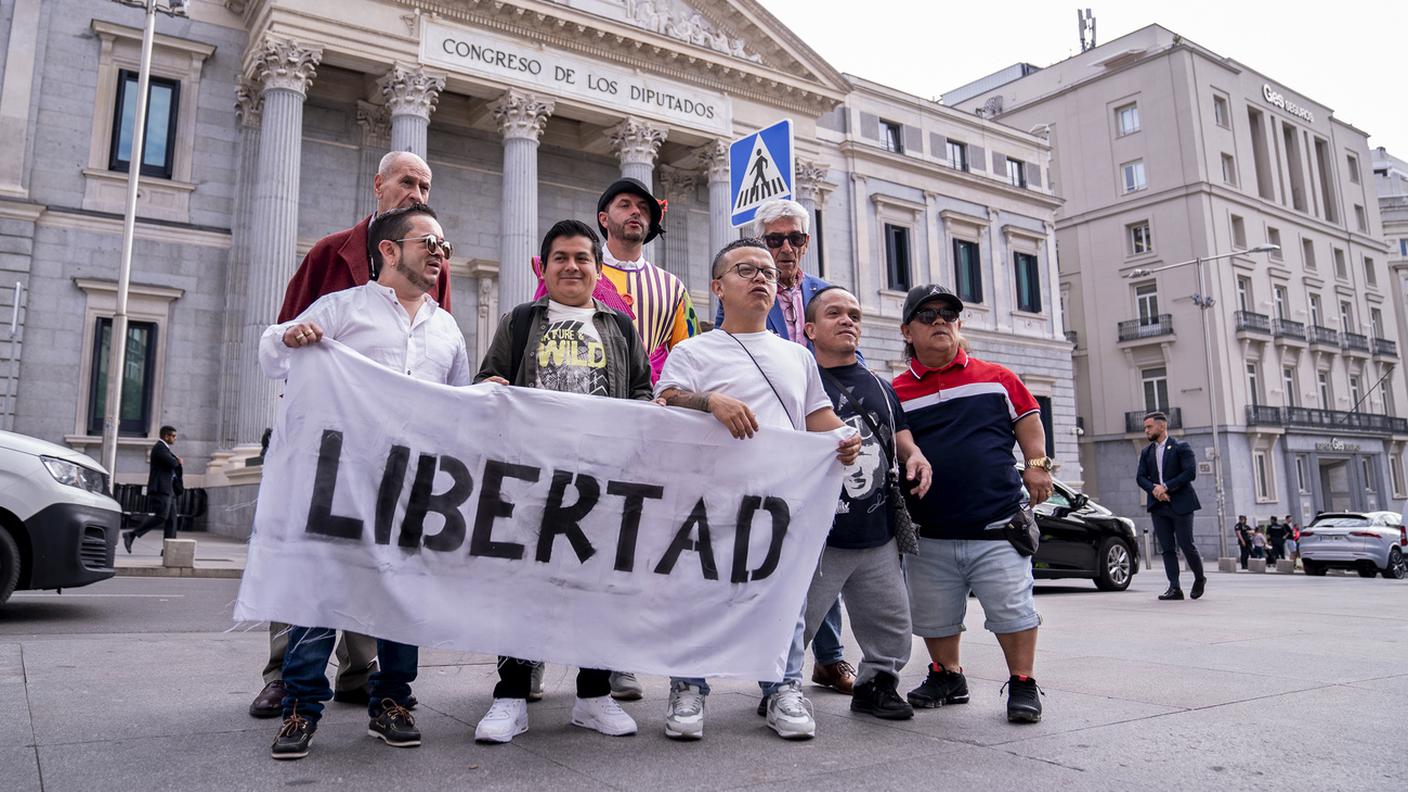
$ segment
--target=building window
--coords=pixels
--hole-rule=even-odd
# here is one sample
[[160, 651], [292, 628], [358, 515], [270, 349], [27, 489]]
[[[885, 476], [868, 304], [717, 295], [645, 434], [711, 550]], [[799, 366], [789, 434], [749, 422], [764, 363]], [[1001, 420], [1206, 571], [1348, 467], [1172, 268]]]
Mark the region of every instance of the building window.
[[1368, 233], [1368, 228], [1367, 216], [1364, 206], [1356, 204], [1354, 208], [1356, 220], [1357, 230], [1362, 233]]
[[1279, 261], [1283, 258], [1281, 247], [1281, 236], [1279, 229], [1267, 226], [1267, 240], [1269, 244], [1276, 246], [1275, 249], [1269, 252], [1269, 258]]
[[1271, 500], [1274, 496], [1271, 463], [1265, 451], [1255, 451], [1253, 455], [1257, 502], [1263, 502]]
[[884, 148], [888, 151], [896, 153], [904, 153], [902, 125], [881, 119], [879, 122], [880, 126], [880, 138]]
[[1399, 498], [1404, 497], [1405, 489], [1405, 484], [1402, 458], [1400, 454], [1392, 452], [1389, 456], [1389, 463], [1394, 497]]
[[1313, 270], [1318, 268], [1315, 255], [1315, 249], [1312, 239], [1302, 239], [1302, 247], [1303, 265], [1306, 269]]
[[1361, 184], [1361, 179], [1359, 167], [1359, 162], [1357, 158], [1354, 154], [1346, 154], [1347, 171], [1351, 183], [1356, 184]]
[[895, 290], [906, 291], [911, 287], [911, 278], [909, 240], [909, 228], [886, 223], [884, 228], [885, 236], [888, 287]]
[[1235, 159], [1231, 154], [1223, 153], [1221, 156], [1222, 177], [1225, 183], [1232, 186], [1236, 186], [1238, 182], [1236, 170]]
[[967, 145], [951, 139], [947, 141], [947, 157], [949, 165], [958, 170], [965, 171], [969, 170]]
[[1339, 305], [1341, 316], [1341, 323], [1342, 327], [1345, 332], [1354, 332], [1354, 319], [1352, 302], [1345, 300], [1341, 300]]
[[1250, 278], [1242, 276], [1238, 276], [1236, 280], [1236, 293], [1239, 311], [1250, 312], [1253, 310], [1254, 299], [1252, 295], [1252, 284]]
[[1364, 256], [1364, 265], [1365, 279], [1368, 286], [1377, 286], [1377, 278], [1374, 260], [1370, 257]]
[[1384, 338], [1383, 315], [1381, 309], [1374, 307], [1370, 307], [1370, 321], [1373, 334], [1375, 338]]
[[1399, 239], [1400, 256], [1408, 257], [1408, 238]]
[[1219, 95], [1214, 95], [1213, 100], [1214, 115], [1215, 121], [1219, 126], [1226, 128], [1230, 128], [1230, 112], [1228, 100], [1224, 97]]
[[1148, 220], [1127, 226], [1127, 231], [1129, 242], [1129, 256], [1137, 256], [1148, 254], [1153, 252], [1151, 228]]
[[1126, 194], [1143, 189], [1147, 186], [1145, 175], [1144, 163], [1140, 159], [1125, 164], [1121, 166], [1123, 190]]
[[1019, 160], [1008, 158], [1006, 161], [1007, 174], [1009, 183], [1016, 187], [1023, 188], [1027, 187], [1027, 179], [1025, 167], [1025, 163]]
[[1139, 131], [1141, 127], [1139, 110], [1137, 104], [1131, 103], [1116, 108], [1115, 113], [1117, 124], [1117, 135], [1122, 137]]
[[1337, 248], [1332, 248], [1332, 255], [1336, 278], [1348, 280], [1348, 274], [1344, 250]]
[[1042, 309], [1040, 275], [1037, 255], [1019, 252], [1014, 254], [1014, 265], [1016, 281], [1017, 301], [1018, 310], [1033, 313], [1040, 313]]
[[1260, 382], [1258, 369], [1256, 363], [1248, 363], [1246, 366], [1246, 372], [1249, 391], [1249, 400], [1252, 405], [1259, 405], [1262, 403]]
[[1056, 453], [1055, 442], [1054, 417], [1052, 409], [1051, 396], [1038, 395], [1034, 396], [1039, 408], [1039, 415], [1045, 435], [1045, 449], [1047, 457], [1054, 457]]
[[[152, 76], [149, 83], [145, 151], [140, 171], [141, 175], [168, 179], [172, 177], [173, 169], [180, 85], [178, 81]], [[108, 169], [126, 172], [129, 168], [137, 105], [138, 73], [123, 69], [119, 74]]]
[[1275, 285], [1273, 288], [1275, 315], [1277, 319], [1283, 320], [1287, 319], [1286, 307], [1288, 298], [1286, 288], [1280, 285]]
[[[128, 321], [119, 431], [121, 435], [143, 437], [150, 435], [152, 399], [155, 383], [157, 336], [157, 324], [148, 322]], [[103, 431], [107, 391], [107, 379], [112, 329], [112, 318], [102, 317], [95, 322], [96, 333], [91, 370], [87, 430], [90, 435], [101, 435]]]
[[1376, 492], [1376, 487], [1372, 459], [1368, 457], [1361, 457], [1360, 461], [1365, 492]]
[[1349, 375], [1348, 380], [1349, 392], [1351, 405], [1349, 410], [1352, 412], [1357, 410], [1362, 397], [1360, 376], [1356, 375]]
[[1244, 250], [1248, 247], [1246, 239], [1245, 222], [1241, 216], [1235, 215], [1231, 215], [1231, 220], [1232, 242], [1234, 248]]
[[1333, 408], [1332, 395], [1327, 371], [1319, 371], [1317, 374], [1317, 383], [1322, 409], [1328, 410]]
[[1157, 288], [1155, 283], [1146, 283], [1135, 287], [1136, 306], [1140, 325], [1146, 326], [1157, 324], [1159, 320], [1159, 310]]
[[1169, 409], [1166, 369], [1162, 367], [1148, 368], [1141, 370], [1144, 399], [1144, 408], [1146, 412], [1159, 411], [1165, 411]]
[[1380, 390], [1382, 394], [1384, 406], [1383, 414], [1393, 416], [1398, 416], [1393, 395], [1393, 389], [1391, 383], [1383, 382]]
[[957, 296], [965, 303], [981, 303], [983, 299], [982, 278], [978, 244], [969, 240], [955, 239], [953, 243], [955, 270], [955, 283], [957, 287]]
[[1322, 312], [1322, 303], [1320, 295], [1312, 293], [1309, 298], [1310, 322], [1312, 326], [1322, 326], [1321, 316]]
[[1293, 367], [1283, 367], [1283, 380], [1284, 402], [1286, 406], [1297, 406], [1297, 382], [1296, 369]]
[[1297, 484], [1299, 493], [1304, 495], [1310, 493], [1309, 463], [1306, 455], [1302, 454], [1298, 454], [1295, 458], [1296, 462], [1297, 478]]

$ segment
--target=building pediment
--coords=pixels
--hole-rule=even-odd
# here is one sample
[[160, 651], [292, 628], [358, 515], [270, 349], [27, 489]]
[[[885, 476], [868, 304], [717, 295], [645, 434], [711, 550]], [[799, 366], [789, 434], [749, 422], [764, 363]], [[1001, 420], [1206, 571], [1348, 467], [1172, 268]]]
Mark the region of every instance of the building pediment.
[[805, 113], [815, 116], [834, 108], [843, 98], [848, 87], [840, 74], [754, 0], [505, 0], [394, 0], [410, 11], [408, 26], [418, 16], [468, 24], [576, 50], [592, 56]]

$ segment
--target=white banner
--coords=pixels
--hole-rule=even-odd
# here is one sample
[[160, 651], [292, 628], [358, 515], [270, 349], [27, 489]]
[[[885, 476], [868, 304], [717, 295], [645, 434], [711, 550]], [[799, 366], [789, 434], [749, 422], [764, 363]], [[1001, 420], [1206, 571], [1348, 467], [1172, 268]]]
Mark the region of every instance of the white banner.
[[333, 341], [297, 351], [265, 460], [248, 560], [235, 612], [236, 619], [341, 628], [429, 648], [446, 647], [589, 667], [658, 674], [781, 679], [788, 645], [831, 522], [842, 474], [832, 435], [763, 428], [753, 439], [735, 441], [711, 415], [645, 403], [491, 385], [460, 388], [425, 383], [383, 368]]

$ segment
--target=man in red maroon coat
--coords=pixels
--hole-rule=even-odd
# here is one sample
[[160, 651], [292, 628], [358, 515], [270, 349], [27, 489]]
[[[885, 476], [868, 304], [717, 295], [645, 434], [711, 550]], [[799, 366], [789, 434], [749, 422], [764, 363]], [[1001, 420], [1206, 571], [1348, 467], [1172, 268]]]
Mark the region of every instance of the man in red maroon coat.
[[[428, 201], [431, 184], [431, 170], [422, 158], [412, 153], [402, 151], [388, 153], [381, 160], [373, 184], [377, 205], [376, 212], [352, 227], [322, 238], [311, 248], [288, 285], [276, 322], [283, 323], [292, 320], [323, 295], [362, 285], [376, 278], [369, 251], [369, 226], [374, 219], [388, 211]], [[336, 649], [338, 669], [333, 700], [349, 703], [366, 704], [368, 678], [375, 668], [376, 642], [374, 638], [344, 631], [340, 634]], [[265, 685], [250, 706], [249, 711], [253, 717], [269, 718], [280, 716], [285, 692], [282, 677], [283, 658], [287, 647], [288, 625], [270, 623], [270, 656], [263, 673]], [[448, 266], [440, 270], [436, 287], [430, 293], [442, 309], [450, 310], [450, 288]]]
[[[416, 203], [428, 203], [431, 184], [431, 170], [425, 161], [414, 153], [401, 151], [388, 153], [380, 162], [373, 184], [377, 205], [376, 213], [365, 218], [353, 227], [324, 237], [311, 248], [286, 288], [285, 297], [277, 318], [278, 323], [289, 322], [323, 295], [364, 284], [376, 277], [369, 253], [369, 226], [375, 217], [393, 209], [404, 208]], [[451, 311], [449, 269], [441, 269], [437, 284], [430, 294], [443, 310]]]

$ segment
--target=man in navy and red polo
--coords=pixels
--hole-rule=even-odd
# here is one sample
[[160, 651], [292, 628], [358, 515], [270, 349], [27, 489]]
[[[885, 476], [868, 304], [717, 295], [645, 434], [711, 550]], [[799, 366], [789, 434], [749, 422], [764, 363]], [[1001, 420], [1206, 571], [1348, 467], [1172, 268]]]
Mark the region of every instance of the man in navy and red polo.
[[[932, 660], [926, 681], [907, 695], [912, 706], [929, 708], [968, 702], [969, 694], [958, 656], [969, 590], [977, 596], [985, 614], [985, 627], [996, 635], [1009, 669], [1007, 716], [1010, 723], [1031, 723], [1041, 719], [1040, 691], [1032, 677], [1039, 619], [1034, 606], [1031, 562], [1009, 543], [1004, 528], [1028, 503], [1040, 503], [1052, 494], [1051, 460], [1045, 456], [1045, 436], [1036, 401], [1016, 375], [1004, 367], [968, 356], [963, 347], [960, 300], [945, 287], [933, 284], [912, 288], [904, 303], [902, 331], [911, 364], [892, 381], [914, 440], [933, 467], [933, 484], [923, 498], [909, 498], [908, 506], [920, 535], [918, 555], [905, 558], [914, 635], [923, 637]], [[1021, 475], [1014, 466], [1013, 445], [1019, 445], [1027, 462]]]

